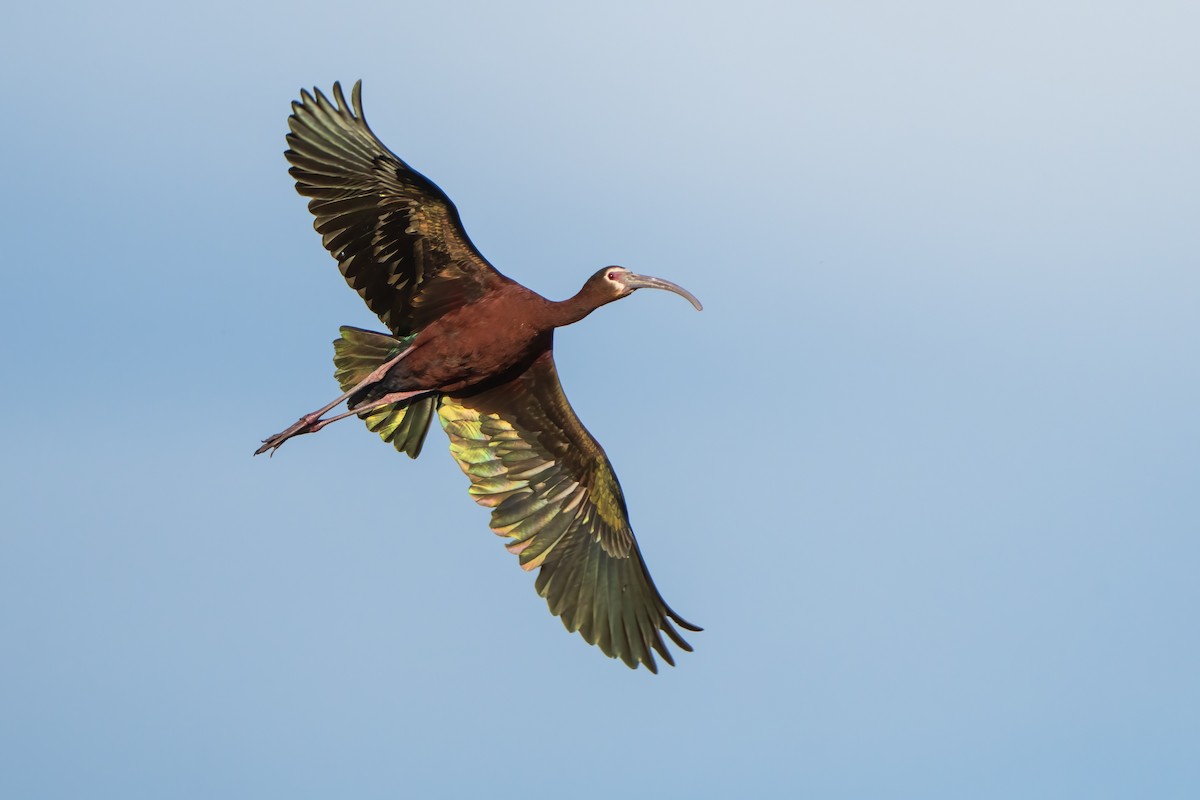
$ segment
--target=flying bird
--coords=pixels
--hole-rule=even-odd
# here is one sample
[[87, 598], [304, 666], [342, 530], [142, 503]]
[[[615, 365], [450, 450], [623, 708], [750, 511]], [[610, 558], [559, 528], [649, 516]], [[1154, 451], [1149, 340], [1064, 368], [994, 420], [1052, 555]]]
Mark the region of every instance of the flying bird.
[[[539, 569], [534, 587], [568, 629], [634, 669], [640, 664], [657, 673], [654, 652], [673, 665], [663, 634], [682, 650], [693, 650], [674, 627], [701, 631], [667, 606], [651, 578], [635, 540], [622, 491], [606, 453], [579, 420], [563, 393], [552, 354], [554, 329], [581, 320], [597, 308], [646, 287], [679, 293], [699, 311], [702, 305], [690, 292], [671, 282], [610, 265], [592, 274], [570, 300], [550, 301], [501, 274], [479, 253], [466, 234], [454, 204], [439, 188], [385, 147], [364, 120], [359, 80], [348, 105], [339, 83], [333, 84], [332, 101], [317, 88], [292, 103], [286, 155], [298, 192], [309, 199], [315, 228], [345, 278], [390, 332], [384, 334], [343, 325], [334, 346], [335, 375], [344, 394], [263, 442], [254, 455], [275, 450], [292, 437], [315, 432], [334, 421], [354, 415], [398, 450], [416, 459], [435, 414], [450, 439], [450, 451], [470, 481], [470, 496], [491, 510], [490, 525], [526, 570]], [[344, 401], [347, 412], [325, 416]]]

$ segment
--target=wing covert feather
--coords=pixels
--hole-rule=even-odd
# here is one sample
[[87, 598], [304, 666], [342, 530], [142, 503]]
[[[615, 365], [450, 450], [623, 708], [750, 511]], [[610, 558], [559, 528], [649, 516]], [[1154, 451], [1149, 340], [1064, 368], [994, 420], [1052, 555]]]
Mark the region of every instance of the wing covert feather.
[[451, 452], [471, 481], [470, 493], [477, 502], [492, 509], [491, 528], [503, 537], [526, 571], [541, 567], [534, 586], [569, 631], [576, 631], [611, 657], [621, 658], [631, 668], [643, 663], [652, 671], [658, 671], [652, 650], [673, 666], [674, 661], [662, 638], [663, 633], [684, 651], [692, 649], [671, 623], [690, 630], [701, 630], [678, 616], [663, 600], [646, 569], [631, 528], [623, 495], [606, 454], [574, 414], [564, 394], [549, 350], [520, 375], [506, 383], [467, 397], [443, 396], [437, 412], [450, 439]]

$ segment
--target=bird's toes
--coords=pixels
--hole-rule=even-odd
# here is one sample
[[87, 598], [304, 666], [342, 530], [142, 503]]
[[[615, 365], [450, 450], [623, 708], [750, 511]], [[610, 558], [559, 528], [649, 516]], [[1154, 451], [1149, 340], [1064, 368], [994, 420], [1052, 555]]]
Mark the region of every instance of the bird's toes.
[[273, 455], [275, 450], [277, 450], [289, 437], [282, 434], [277, 434], [263, 440], [261, 446], [255, 451], [254, 455], [256, 456], [268, 451]]

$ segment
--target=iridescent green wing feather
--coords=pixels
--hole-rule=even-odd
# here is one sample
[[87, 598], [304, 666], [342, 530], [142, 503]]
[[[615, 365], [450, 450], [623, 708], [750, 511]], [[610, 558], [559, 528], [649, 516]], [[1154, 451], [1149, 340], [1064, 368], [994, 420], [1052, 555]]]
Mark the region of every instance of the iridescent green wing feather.
[[671, 665], [675, 663], [663, 640], [663, 633], [685, 651], [692, 649], [671, 623], [690, 630], [701, 630], [679, 617], [663, 600], [646, 569], [632, 531], [620, 486], [605, 453], [577, 418], [564, 394], [549, 351], [513, 380], [469, 397], [444, 396], [437, 411], [450, 440], [450, 450], [471, 481], [470, 493], [479, 504], [492, 508], [491, 529], [508, 539], [507, 547], [527, 571], [540, 567], [535, 587], [569, 631], [577, 631], [590, 643], [634, 668], [640, 663], [657, 672], [653, 650]]
[[[341, 337], [334, 342], [335, 354], [335, 377], [343, 391], [349, 391], [378, 367], [402, 352], [416, 335], [401, 339], [349, 326], [341, 326]], [[418, 398], [410, 403], [388, 405], [359, 415], [370, 429], [395, 446], [397, 450], [415, 458], [419, 455], [438, 400], [436, 393]]]
[[363, 118], [360, 81], [352, 91], [352, 106], [347, 103], [339, 84], [334, 83], [334, 103], [317, 89], [292, 104], [286, 155], [299, 193], [312, 199], [309, 205], [325, 247], [335, 257], [346, 280], [392, 332], [402, 337], [416, 332], [443, 313], [478, 298], [506, 281], [478, 252], [466, 234], [452, 201], [435, 185], [382, 145]]

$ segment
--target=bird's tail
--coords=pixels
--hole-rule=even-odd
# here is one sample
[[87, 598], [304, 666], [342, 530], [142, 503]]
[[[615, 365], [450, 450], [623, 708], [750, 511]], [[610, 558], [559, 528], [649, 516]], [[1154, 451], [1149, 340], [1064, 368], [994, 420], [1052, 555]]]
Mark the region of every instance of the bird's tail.
[[[340, 331], [341, 337], [334, 341], [335, 376], [343, 391], [347, 391], [365, 378], [375, 369], [402, 352], [411, 342], [413, 337], [398, 338], [349, 326], [341, 326]], [[397, 450], [415, 458], [419, 455], [439, 398], [438, 394], [429, 394], [411, 401], [384, 406], [360, 415], [367, 427], [395, 446]]]

